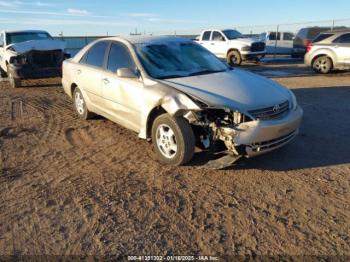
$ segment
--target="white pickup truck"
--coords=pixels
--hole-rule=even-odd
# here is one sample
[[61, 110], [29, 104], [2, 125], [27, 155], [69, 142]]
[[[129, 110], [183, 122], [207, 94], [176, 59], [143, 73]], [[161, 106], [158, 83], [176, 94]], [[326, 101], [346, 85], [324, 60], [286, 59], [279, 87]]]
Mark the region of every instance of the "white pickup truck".
[[242, 34], [235, 30], [229, 29], [223, 30], [211, 29], [209, 30], [205, 30], [202, 32], [198, 41], [199, 44], [206, 48], [220, 58], [225, 58], [230, 65], [240, 65], [242, 61], [247, 60], [253, 60], [257, 61], [261, 58], [266, 55], [265, 47], [265, 43], [261, 41], [254, 39], [244, 38]]
[[61, 76], [61, 65], [63, 60], [69, 57], [69, 55], [64, 53], [65, 43], [58, 40], [54, 40], [47, 31], [35, 30], [24, 30], [20, 31], [0, 31], [0, 73], [1, 77], [8, 77], [10, 84], [13, 88], [20, 87], [22, 79], [44, 78]]

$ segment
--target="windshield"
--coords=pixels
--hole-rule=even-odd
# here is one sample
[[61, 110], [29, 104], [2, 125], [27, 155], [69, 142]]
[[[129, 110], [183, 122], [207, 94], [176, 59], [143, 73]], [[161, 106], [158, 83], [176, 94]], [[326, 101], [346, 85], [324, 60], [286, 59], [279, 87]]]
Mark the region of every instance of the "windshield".
[[145, 69], [151, 77], [161, 79], [182, 77], [220, 72], [228, 70], [228, 66], [218, 59], [211, 53], [199, 45], [191, 42], [179, 42], [173, 41], [171, 42], [165, 42], [147, 45], [148, 44], [136, 44], [135, 48], [139, 58]]
[[243, 35], [239, 32], [235, 30], [224, 30], [222, 31], [229, 40], [240, 38], [243, 38]]
[[6, 34], [6, 39], [7, 45], [12, 44], [23, 42], [31, 40], [37, 40], [52, 39], [52, 38], [48, 33], [44, 32], [17, 32], [15, 33], [10, 33]]

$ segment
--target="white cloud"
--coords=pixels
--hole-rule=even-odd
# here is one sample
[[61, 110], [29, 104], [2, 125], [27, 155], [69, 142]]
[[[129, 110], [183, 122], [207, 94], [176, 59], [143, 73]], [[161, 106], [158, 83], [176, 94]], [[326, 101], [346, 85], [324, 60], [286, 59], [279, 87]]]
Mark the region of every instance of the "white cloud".
[[67, 8], [67, 12], [70, 14], [81, 15], [88, 15], [91, 13], [86, 10], [81, 9], [77, 9], [69, 8], [68, 10]]
[[135, 17], [142, 17], [147, 18], [148, 16], [148, 18], [152, 17], [156, 17], [158, 16], [157, 14], [149, 13], [127, 13], [123, 15], [126, 15], [124, 16]]
[[0, 7], [13, 7], [17, 4], [12, 3], [14, 2], [10, 3], [9, 1], [0, 1]]
[[51, 7], [56, 5], [52, 3], [46, 3], [39, 1], [41, 0], [36, 1], [32, 1], [28, 2], [21, 1], [15, 0], [17, 1], [5, 1], [1, 0], [0, 3], [0, 7], [17, 8], [21, 6], [29, 6], [46, 7]]
[[112, 18], [108, 16], [91, 15], [90, 13], [74, 13], [65, 12], [67, 13], [60, 12], [42, 11], [21, 10], [12, 10], [6, 9], [8, 10], [2, 9], [0, 9], [0, 13], [20, 14], [42, 15], [53, 16], [61, 16], [78, 17], [87, 16], [93, 18]]

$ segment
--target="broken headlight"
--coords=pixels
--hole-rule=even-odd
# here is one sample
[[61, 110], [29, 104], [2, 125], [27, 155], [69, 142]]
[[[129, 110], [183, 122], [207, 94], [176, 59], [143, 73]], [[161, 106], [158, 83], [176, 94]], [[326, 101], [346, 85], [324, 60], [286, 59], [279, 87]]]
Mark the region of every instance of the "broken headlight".
[[27, 63], [27, 59], [26, 56], [20, 55], [19, 56], [11, 57], [9, 62], [12, 64], [17, 65], [21, 65]]

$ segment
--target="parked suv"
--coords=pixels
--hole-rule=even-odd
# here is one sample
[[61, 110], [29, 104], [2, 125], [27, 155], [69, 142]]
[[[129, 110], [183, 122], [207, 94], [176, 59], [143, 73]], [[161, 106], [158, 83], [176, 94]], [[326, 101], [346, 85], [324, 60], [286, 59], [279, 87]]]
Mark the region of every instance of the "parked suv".
[[191, 160], [196, 146], [203, 149], [213, 151], [219, 143], [226, 149], [226, 153], [236, 157], [242, 156], [251, 157], [272, 151], [289, 143], [297, 135], [303, 112], [291, 91], [277, 83], [255, 74], [242, 70], [231, 68], [207, 50], [191, 40], [174, 37], [136, 37], [124, 38], [115, 37], [98, 40], [82, 49], [74, 58], [64, 61], [62, 84], [65, 92], [73, 99], [75, 110], [81, 118], [88, 119], [94, 112], [137, 132], [140, 138], [152, 140], [159, 159], [164, 163], [175, 165], [181, 165]]
[[44, 78], [61, 76], [61, 66], [62, 62], [68, 55], [64, 53], [64, 49], [65, 45], [63, 41], [55, 40], [52, 38], [48, 32], [39, 30], [27, 30], [23, 31], [4, 31], [0, 32], [0, 69], [1, 77], [8, 77], [10, 82], [11, 86], [15, 88], [21, 86], [21, 79]]
[[230, 29], [224, 30], [218, 30], [206, 30], [202, 32], [198, 43], [206, 48], [218, 57], [226, 59], [230, 65], [240, 65], [242, 61], [247, 60], [253, 60], [257, 61], [266, 54], [265, 47], [265, 43], [256, 39], [250, 38], [244, 38], [242, 34], [235, 30]]
[[316, 37], [307, 47], [306, 52], [307, 52], [304, 59], [306, 65], [311, 66], [316, 72], [325, 73], [329, 73], [333, 69], [350, 69], [350, 29], [346, 30], [336, 31], [331, 31], [325, 32]]
[[[304, 56], [306, 52], [306, 48], [316, 36], [318, 36], [320, 33], [328, 31], [332, 29], [331, 27], [307, 27], [299, 30], [295, 37], [293, 41], [293, 47], [292, 56], [295, 57], [304, 57]], [[345, 27], [335, 27], [334, 30], [343, 29], [345, 29]]]

